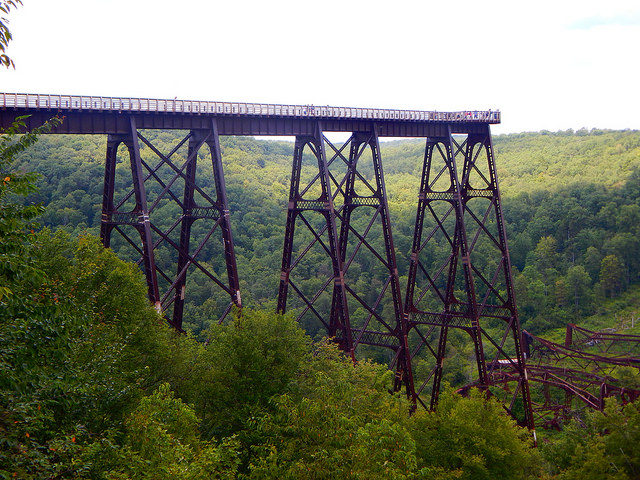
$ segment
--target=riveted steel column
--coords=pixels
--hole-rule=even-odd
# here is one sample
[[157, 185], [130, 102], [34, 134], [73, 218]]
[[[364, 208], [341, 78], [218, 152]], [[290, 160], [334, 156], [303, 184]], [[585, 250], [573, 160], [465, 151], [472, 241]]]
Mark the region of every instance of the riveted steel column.
[[178, 251], [177, 277], [176, 279], [174, 309], [173, 316], [170, 322], [177, 330], [182, 330], [183, 313], [185, 300], [185, 295], [187, 271], [185, 268], [189, 261], [189, 252], [191, 232], [191, 226], [195, 220], [192, 214], [194, 206], [194, 194], [196, 177], [197, 161], [197, 153], [202, 141], [193, 130], [189, 139], [187, 159], [188, 164], [186, 168], [183, 201], [183, 209], [181, 223], [180, 241]]
[[[474, 143], [483, 145], [488, 163], [489, 179], [490, 183], [489, 188], [492, 192], [492, 198], [497, 226], [500, 255], [501, 253], [502, 270], [504, 274], [504, 284], [507, 294], [507, 301], [505, 307], [510, 313], [509, 324], [513, 338], [515, 353], [515, 359], [520, 376], [519, 380], [526, 418], [526, 424], [530, 429], [534, 429], [534, 422], [525, 357], [523, 350], [524, 343], [517, 308], [513, 284], [512, 271], [500, 196], [493, 146], [489, 126], [487, 123], [486, 130], [481, 134], [470, 135], [467, 144], [467, 152], [465, 156], [467, 162], [476, 161], [472, 157]], [[472, 189], [468, 182], [469, 176], [467, 174], [464, 188]]]
[[240, 309], [242, 306], [239, 282], [239, 278], [230, 221], [230, 215], [227, 197], [222, 161], [222, 156], [220, 146], [217, 120], [215, 118], [211, 120], [211, 134], [207, 141], [210, 151], [212, 159], [212, 165], [217, 196], [216, 201], [221, 213], [220, 223], [224, 245], [225, 260], [231, 299], [234, 305]]
[[297, 136], [295, 141], [289, 197], [286, 222], [281, 270], [277, 307], [277, 312], [284, 315], [286, 308], [289, 284], [289, 279], [293, 250], [293, 244], [295, 229], [295, 221], [297, 216], [301, 168], [303, 152], [307, 141], [306, 137]]
[[129, 152], [136, 206], [135, 211], [138, 215], [138, 221], [136, 227], [142, 239], [142, 246], [144, 270], [147, 282], [149, 299], [159, 312], [161, 307], [153, 247], [153, 243], [146, 192], [144, 182], [136, 124], [133, 115], [130, 118], [130, 135], [126, 142]]
[[[346, 254], [350, 225], [351, 214], [356, 205], [354, 205], [353, 200], [355, 196], [354, 185], [355, 176], [360, 147], [362, 140], [357, 141], [357, 134], [353, 134], [351, 138], [346, 178], [344, 184], [343, 207], [341, 213], [341, 219], [340, 230], [337, 239], [339, 261], [343, 266], [346, 260]], [[342, 314], [342, 305], [347, 301], [345, 295], [344, 282], [334, 285], [332, 300], [330, 326], [329, 336], [335, 336], [338, 328], [339, 319]], [[355, 353], [352, 348], [351, 353], [352, 357]]]
[[[407, 396], [414, 402], [414, 386], [412, 369], [408, 344], [408, 325], [404, 315], [397, 264], [391, 226], [389, 210], [380, 149], [377, 126], [373, 125], [371, 132], [358, 133], [354, 134], [351, 152], [357, 152], [362, 144], [366, 143], [371, 151], [375, 181], [375, 192], [373, 196], [379, 204], [379, 212], [384, 243], [384, 258], [388, 272], [394, 309], [395, 323], [395, 334], [398, 339], [395, 370], [394, 390], [399, 391], [404, 385]], [[344, 190], [349, 199], [349, 203], [345, 198], [345, 206], [353, 203], [353, 199], [357, 196], [353, 186], [354, 182], [352, 179], [350, 187]], [[355, 179], [357, 156], [350, 171], [351, 175]]]
[[108, 135], [107, 142], [105, 168], [105, 172], [103, 186], [103, 193], [102, 212], [100, 232], [100, 238], [102, 243], [105, 248], [109, 248], [111, 243], [111, 234], [114, 227], [112, 216], [115, 210], [114, 199], [115, 177], [115, 171], [117, 159], [117, 151], [118, 147], [123, 140], [122, 135]]

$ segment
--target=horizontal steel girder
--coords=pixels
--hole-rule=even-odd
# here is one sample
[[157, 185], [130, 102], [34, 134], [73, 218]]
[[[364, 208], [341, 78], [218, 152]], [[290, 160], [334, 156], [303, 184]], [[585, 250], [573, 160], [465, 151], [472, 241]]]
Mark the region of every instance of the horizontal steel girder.
[[[218, 135], [285, 136], [314, 136], [317, 120], [313, 118], [257, 117], [225, 116], [178, 113], [137, 113], [106, 111], [69, 111], [19, 109], [0, 109], [0, 128], [6, 128], [19, 116], [31, 115], [26, 121], [28, 131], [41, 125], [55, 115], [59, 114], [64, 117], [63, 124], [49, 132], [59, 134], [127, 134], [130, 128], [130, 117], [134, 118], [138, 129], [154, 129], [203, 130], [210, 128], [212, 118], [217, 119]], [[487, 124], [466, 122], [447, 123], [443, 122], [422, 122], [394, 120], [328, 119], [322, 122], [324, 132], [369, 132], [376, 126], [379, 137], [425, 137], [446, 135], [450, 128], [453, 133], [474, 133], [486, 130]]]

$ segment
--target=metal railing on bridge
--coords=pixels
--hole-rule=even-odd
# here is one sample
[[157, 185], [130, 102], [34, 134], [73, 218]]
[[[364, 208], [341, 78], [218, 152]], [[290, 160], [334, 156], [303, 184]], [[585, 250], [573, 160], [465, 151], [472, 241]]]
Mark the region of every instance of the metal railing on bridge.
[[451, 112], [344, 107], [326, 106], [220, 102], [187, 100], [111, 97], [13, 93], [0, 93], [0, 108], [7, 108], [84, 111], [120, 111], [214, 115], [277, 117], [368, 119], [391, 120], [423, 122], [471, 122], [495, 124], [500, 123], [500, 112], [491, 110], [485, 111], [476, 110]]

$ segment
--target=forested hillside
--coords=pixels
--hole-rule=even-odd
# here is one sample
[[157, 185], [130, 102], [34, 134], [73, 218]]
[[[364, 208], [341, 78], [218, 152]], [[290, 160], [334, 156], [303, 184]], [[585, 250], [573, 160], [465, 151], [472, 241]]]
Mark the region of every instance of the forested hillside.
[[[548, 132], [501, 135], [494, 138], [511, 254], [514, 267], [517, 297], [524, 327], [538, 333], [598, 312], [598, 307], [605, 298], [617, 296], [639, 280], [640, 268], [640, 131], [584, 131]], [[256, 306], [273, 303], [278, 282], [292, 151], [292, 143], [238, 137], [222, 139], [222, 151], [244, 304]], [[101, 137], [55, 136], [44, 138], [21, 157], [20, 167], [40, 173], [39, 192], [28, 199], [47, 206], [41, 221], [45, 226], [64, 229], [77, 234], [86, 230], [97, 234], [100, 216], [105, 139]], [[406, 276], [424, 147], [422, 140], [382, 142], [382, 152], [400, 274]], [[228, 300], [213, 294], [205, 277], [194, 274], [190, 281], [186, 316], [187, 326], [197, 332], [204, 329]], [[365, 292], [371, 280], [366, 265], [360, 264], [349, 269], [349, 280], [359, 292]], [[179, 136], [170, 132], [149, 132], [150, 139], [163, 151], [169, 151]], [[224, 267], [218, 251], [213, 248], [204, 253], [206, 259], [222, 274]], [[206, 163], [200, 160], [198, 176], [204, 188], [212, 186]], [[119, 193], [125, 192], [127, 164], [119, 164], [120, 178]], [[126, 257], [125, 246], [115, 242], [114, 249]], [[167, 222], [175, 212], [166, 207]], [[307, 262], [312, 266], [316, 259], [310, 255]], [[154, 221], [164, 214], [161, 208]]]
[[[44, 137], [34, 145], [35, 136], [0, 136], [0, 474], [1, 478], [154, 479], [450, 479], [599, 478], [636, 479], [640, 468], [637, 404], [608, 403], [605, 412], [582, 413], [562, 434], [541, 436], [541, 449], [531, 449], [531, 434], [505, 415], [502, 405], [478, 392], [465, 399], [447, 388], [435, 413], [420, 409], [411, 417], [406, 399], [387, 390], [392, 374], [385, 366], [363, 359], [355, 364], [325, 340], [313, 341], [291, 318], [253, 309], [223, 325], [210, 325], [216, 300], [203, 282], [195, 289], [189, 311], [191, 328], [210, 339], [206, 344], [171, 330], [148, 303], [141, 273], [81, 231], [96, 231], [100, 208], [103, 140], [84, 137]], [[638, 132], [596, 132], [592, 134], [514, 135], [495, 139], [503, 175], [505, 204], [514, 251], [517, 284], [524, 320], [529, 329], [548, 330], [564, 321], [600, 311], [605, 320], [616, 311], [606, 297], [616, 297], [620, 307], [633, 308], [637, 299], [632, 290], [638, 276], [636, 252], [640, 188]], [[228, 138], [224, 145], [225, 165], [244, 287], [255, 305], [272, 302], [280, 253], [291, 144]], [[417, 142], [395, 142], [383, 145], [398, 253], [404, 273], [411, 236], [422, 145]], [[597, 159], [579, 154], [585, 141], [604, 153], [595, 178], [562, 176], [563, 172]], [[544, 151], [548, 139], [561, 145], [562, 159], [548, 155], [542, 167], [526, 152]], [[367, 268], [361, 264], [355, 284], [366, 290]], [[33, 177], [19, 170], [39, 171], [41, 191], [34, 191]], [[454, 351], [453, 365], [464, 365], [469, 352]], [[530, 176], [509, 172], [530, 161]], [[43, 223], [60, 231], [37, 230], [38, 214]], [[552, 173], [549, 184], [540, 184], [537, 177]], [[46, 209], [31, 205], [33, 199], [45, 203]]]

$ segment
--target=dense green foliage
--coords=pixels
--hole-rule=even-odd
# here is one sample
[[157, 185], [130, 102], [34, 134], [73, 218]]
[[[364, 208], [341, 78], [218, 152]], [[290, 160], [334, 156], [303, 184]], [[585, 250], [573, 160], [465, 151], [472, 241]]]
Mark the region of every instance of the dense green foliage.
[[14, 61], [7, 55], [6, 50], [9, 43], [12, 39], [12, 34], [8, 27], [8, 20], [4, 15], [8, 14], [11, 10], [16, 8], [23, 3], [21, 0], [0, 0], [0, 66], [9, 67], [14, 67]]
[[[516, 276], [517, 295], [525, 326], [535, 332], [541, 332], [596, 312], [603, 298], [617, 296], [630, 285], [638, 282], [640, 271], [640, 242], [638, 236], [640, 225], [640, 136], [635, 132], [579, 132], [572, 135], [531, 135], [513, 136], [513, 141], [503, 147], [502, 168], [511, 172], [505, 175], [505, 211], [509, 227], [512, 261], [521, 274]], [[548, 157], [543, 160], [532, 161], [531, 143], [544, 144]], [[516, 175], [521, 175], [521, 186], [508, 187]], [[496, 142], [500, 152], [502, 140]]]
[[[212, 322], [224, 301], [212, 294], [205, 279], [196, 275], [189, 296], [187, 326], [207, 342], [173, 332], [149, 305], [140, 272], [84, 232], [96, 229], [99, 217], [102, 141], [85, 137], [55, 138], [36, 144], [37, 135], [59, 121], [55, 119], [41, 129], [16, 139], [21, 120], [0, 134], [0, 477], [4, 479], [289, 479], [454, 479], [595, 478], [624, 480], [640, 477], [640, 412], [637, 403], [620, 407], [614, 402], [545, 442], [541, 452], [531, 448], [530, 434], [505, 415], [501, 405], [477, 392], [467, 399], [445, 390], [436, 412], [419, 411], [410, 418], [407, 400], [387, 391], [391, 373], [383, 366], [367, 360], [353, 364], [328, 340], [312, 341], [292, 318], [249, 308], [223, 326]], [[602, 299], [617, 297], [640, 280], [640, 136], [638, 132], [575, 132], [510, 135], [496, 139], [523, 322], [533, 331], [544, 331], [592, 313], [607, 315]], [[283, 205], [287, 190], [290, 144], [228, 138], [224, 145], [225, 166], [244, 292], [250, 303], [268, 305], [273, 298], [282, 235]], [[398, 142], [386, 144], [387, 179], [400, 265], [404, 273], [411, 240], [414, 198], [421, 164], [421, 143]], [[454, 384], [463, 382], [466, 352], [453, 333], [445, 379]], [[357, 262], [350, 274], [353, 288], [364, 297], [374, 278], [369, 264]], [[14, 65], [4, 51], [12, 36], [0, 14], [0, 65]], [[623, 383], [638, 388], [638, 371], [628, 369], [617, 372]], [[126, 164], [119, 163], [118, 195], [126, 192]], [[174, 211], [160, 204], [158, 224], [165, 227]], [[170, 144], [175, 136], [167, 132], [154, 135], [154, 144]], [[0, 9], [5, 15], [22, 1], [0, 0]], [[57, 234], [34, 223], [44, 208], [34, 201], [49, 206], [41, 220]], [[35, 188], [33, 170], [43, 175], [40, 192]], [[221, 256], [214, 249], [205, 252], [210, 263]], [[637, 295], [623, 306], [635, 308]], [[159, 250], [158, 262], [171, 263]], [[21, 167], [14, 160], [22, 153]]]
[[[521, 478], [540, 469], [535, 452], [528, 449], [527, 433], [514, 425], [497, 404], [480, 397], [465, 399], [447, 393], [444, 407], [436, 414], [423, 412], [409, 419], [406, 400], [388, 394], [389, 373], [385, 367], [365, 362], [354, 365], [330, 344], [313, 346], [291, 318], [251, 311], [227, 325], [212, 328], [208, 346], [169, 330], [149, 305], [140, 273], [87, 236], [73, 241], [67, 235], [44, 232], [28, 237], [21, 257], [39, 271], [37, 277], [11, 282], [12, 293], [4, 298], [0, 315], [0, 343], [3, 351], [0, 367], [0, 427], [3, 448], [0, 457], [0, 474], [5, 478], [106, 478], [110, 479], [195, 478], [336, 478], [492, 478], [505, 472], [505, 452], [519, 451], [524, 455], [503, 478]], [[434, 458], [431, 448], [448, 435], [464, 443], [463, 448]], [[489, 428], [494, 434], [480, 434], [476, 427]]]
[[[16, 149], [13, 135], [4, 135], [0, 144], [0, 277], [2, 281], [0, 324], [0, 478], [192, 479], [223, 478], [483, 479], [554, 478], [636, 478], [639, 471], [637, 404], [608, 406], [604, 414], [594, 414], [545, 442], [541, 452], [531, 449], [529, 435], [504, 414], [500, 405], [477, 394], [466, 399], [445, 391], [437, 412], [421, 411], [409, 418], [406, 399], [387, 392], [391, 374], [385, 367], [366, 360], [354, 364], [326, 341], [313, 342], [290, 318], [252, 309], [225, 325], [212, 325], [205, 302], [213, 301], [204, 289], [189, 310], [198, 320], [191, 323], [207, 343], [171, 332], [148, 304], [140, 272], [81, 231], [98, 220], [101, 142], [87, 138], [54, 138], [35, 144], [21, 160], [43, 174], [42, 191], [33, 193], [33, 178], [14, 169], [13, 155], [33, 142], [35, 137]], [[511, 184], [505, 175], [505, 209], [508, 213], [523, 316], [532, 329], [547, 329], [571, 318], [598, 311], [599, 299], [619, 295], [638, 278], [637, 258], [628, 253], [635, 245], [640, 178], [636, 154], [614, 181], [596, 186], [558, 185], [551, 191], [540, 190], [531, 183]], [[279, 202], [286, 197], [289, 144], [229, 139], [224, 151], [236, 231], [244, 286], [255, 304], [273, 299], [266, 272], [279, 262], [282, 216]], [[384, 146], [399, 258], [405, 255], [413, 224], [412, 213], [420, 144], [402, 141]], [[510, 141], [524, 142], [531, 151], [543, 137], [566, 137], [579, 146], [580, 139], [613, 138], [625, 145], [639, 142], [637, 132], [593, 132], [589, 134], [498, 136], [495, 146], [507, 161]], [[30, 202], [35, 199], [50, 204], [42, 222], [62, 230], [32, 233], [34, 216], [42, 210]], [[452, 348], [450, 362], [465, 368], [465, 352]], [[361, 265], [359, 279], [366, 286], [366, 265]]]
[[586, 425], [571, 424], [555, 441], [544, 446], [542, 450], [553, 466], [553, 473], [559, 472], [558, 478], [563, 480], [586, 479], [635, 479], [640, 475], [640, 414], [638, 402], [621, 407], [614, 401], [607, 404], [604, 412], [590, 412], [586, 417]]

